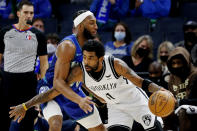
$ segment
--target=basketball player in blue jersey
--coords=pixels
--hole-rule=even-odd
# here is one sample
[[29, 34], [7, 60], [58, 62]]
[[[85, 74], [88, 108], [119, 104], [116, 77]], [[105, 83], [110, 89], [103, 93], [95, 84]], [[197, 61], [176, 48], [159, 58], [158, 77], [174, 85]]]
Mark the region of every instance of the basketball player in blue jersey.
[[[39, 104], [46, 102], [46, 99], [50, 101], [42, 105], [43, 114], [46, 119], [51, 127], [50, 126], [50, 130], [61, 131], [62, 123], [62, 114], [61, 110], [63, 110], [67, 113], [69, 117], [75, 120], [83, 126], [91, 131], [92, 130], [97, 131], [105, 131], [105, 128], [102, 123], [98, 112], [90, 98], [85, 96], [85, 95], [81, 89], [82, 82], [72, 84], [68, 89], [63, 86], [68, 85], [65, 80], [66, 80], [71, 66], [82, 62], [83, 58], [81, 46], [83, 46], [85, 41], [92, 38], [96, 35], [97, 31], [96, 19], [90, 11], [82, 10], [77, 12], [74, 18], [74, 24], [76, 33], [66, 37], [61, 41], [57, 48], [56, 55], [53, 59], [52, 63], [49, 68], [44, 78], [39, 82], [38, 86], [38, 90], [42, 99]], [[47, 94], [53, 86], [57, 97], [53, 100], [53, 98], [48, 95], [43, 99], [42, 95]], [[26, 110], [30, 108], [28, 103], [22, 103], [21, 107]], [[62, 96], [64, 95], [57, 96], [63, 91], [69, 92], [69, 94]], [[31, 102], [35, 104], [35, 100], [41, 99], [36, 96]], [[17, 120], [19, 123], [22, 117]], [[73, 102], [69, 100], [70, 98]], [[25, 113], [22, 114], [25, 115]]]

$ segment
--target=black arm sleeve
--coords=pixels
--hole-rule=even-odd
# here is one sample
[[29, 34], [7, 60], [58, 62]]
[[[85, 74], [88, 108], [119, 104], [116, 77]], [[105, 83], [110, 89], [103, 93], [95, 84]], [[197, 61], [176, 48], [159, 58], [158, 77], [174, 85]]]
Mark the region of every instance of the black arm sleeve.
[[40, 56], [47, 55], [47, 43], [45, 35], [41, 32], [37, 32], [36, 35], [38, 42], [37, 55]]
[[7, 26], [1, 29], [0, 32], [0, 53], [3, 54], [4, 53], [5, 45], [4, 41], [4, 37], [6, 33], [6, 32], [13, 28], [10, 24], [9, 26]]
[[0, 53], [3, 54], [4, 53], [5, 43], [4, 45], [4, 40], [5, 30], [3, 28], [0, 32]]

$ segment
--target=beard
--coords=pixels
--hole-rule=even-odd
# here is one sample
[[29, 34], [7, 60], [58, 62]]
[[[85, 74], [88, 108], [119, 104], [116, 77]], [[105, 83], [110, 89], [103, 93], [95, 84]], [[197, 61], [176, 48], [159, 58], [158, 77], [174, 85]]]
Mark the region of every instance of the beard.
[[89, 32], [91, 31], [88, 31], [84, 26], [84, 30], [83, 34], [86, 39], [94, 39], [96, 37], [94, 36]]
[[99, 63], [98, 61], [94, 67], [88, 66], [90, 65], [85, 65], [85, 69], [87, 67], [91, 69], [89, 70], [85, 70], [89, 73], [92, 73], [96, 71], [98, 68]]

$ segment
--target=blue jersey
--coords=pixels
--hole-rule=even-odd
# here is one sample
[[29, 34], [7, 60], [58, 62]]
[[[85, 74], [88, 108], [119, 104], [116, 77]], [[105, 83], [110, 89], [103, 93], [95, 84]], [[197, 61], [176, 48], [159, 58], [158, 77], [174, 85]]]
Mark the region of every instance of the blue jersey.
[[[36, 62], [35, 71], [33, 71], [37, 74], [41, 73], [40, 72], [40, 61], [38, 56]], [[53, 56], [48, 57], [48, 61], [49, 65], [52, 63], [53, 57], [56, 55], [51, 55]]]
[[119, 47], [118, 48], [114, 46], [114, 42], [112, 41], [107, 42], [104, 46], [105, 46], [105, 53], [108, 55], [112, 55], [117, 58], [121, 59], [125, 56], [130, 56], [130, 53], [129, 50], [130, 52], [129, 47], [131, 46], [126, 44], [126, 43], [123, 45]]
[[[74, 103], [68, 99], [63, 96], [64, 95], [58, 95], [54, 100], [59, 104], [61, 109], [65, 111], [69, 116], [69, 117], [74, 119], [77, 120], [81, 118], [85, 117], [90, 114], [86, 114], [78, 105], [79, 104]], [[38, 93], [42, 93], [48, 90], [53, 87], [54, 70], [55, 66], [55, 65], [57, 58], [58, 57], [54, 56], [49, 68], [46, 73], [44, 78], [40, 81], [39, 80], [38, 87]], [[76, 51], [75, 56], [71, 63], [71, 64], [76, 63], [82, 63], [83, 57], [82, 51], [80, 46], [77, 40], [76, 35], [72, 34], [72, 35], [65, 37], [62, 41], [66, 40], [70, 40], [74, 45], [75, 43]], [[82, 83], [74, 83], [71, 87], [73, 91], [82, 97], [84, 97], [86, 96], [82, 90], [81, 87]], [[44, 108], [45, 104], [44, 104], [40, 106], [42, 107], [40, 108]]]

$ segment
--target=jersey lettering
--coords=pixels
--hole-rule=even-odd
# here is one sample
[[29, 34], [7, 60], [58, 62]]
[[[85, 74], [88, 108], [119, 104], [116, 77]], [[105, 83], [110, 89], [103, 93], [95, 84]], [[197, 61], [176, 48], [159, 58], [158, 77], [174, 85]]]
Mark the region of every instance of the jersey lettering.
[[108, 84], [109, 83], [101, 85], [95, 86], [91, 86], [90, 89], [92, 89], [94, 91], [98, 91], [107, 90], [111, 90], [117, 88], [117, 83], [110, 83]]

